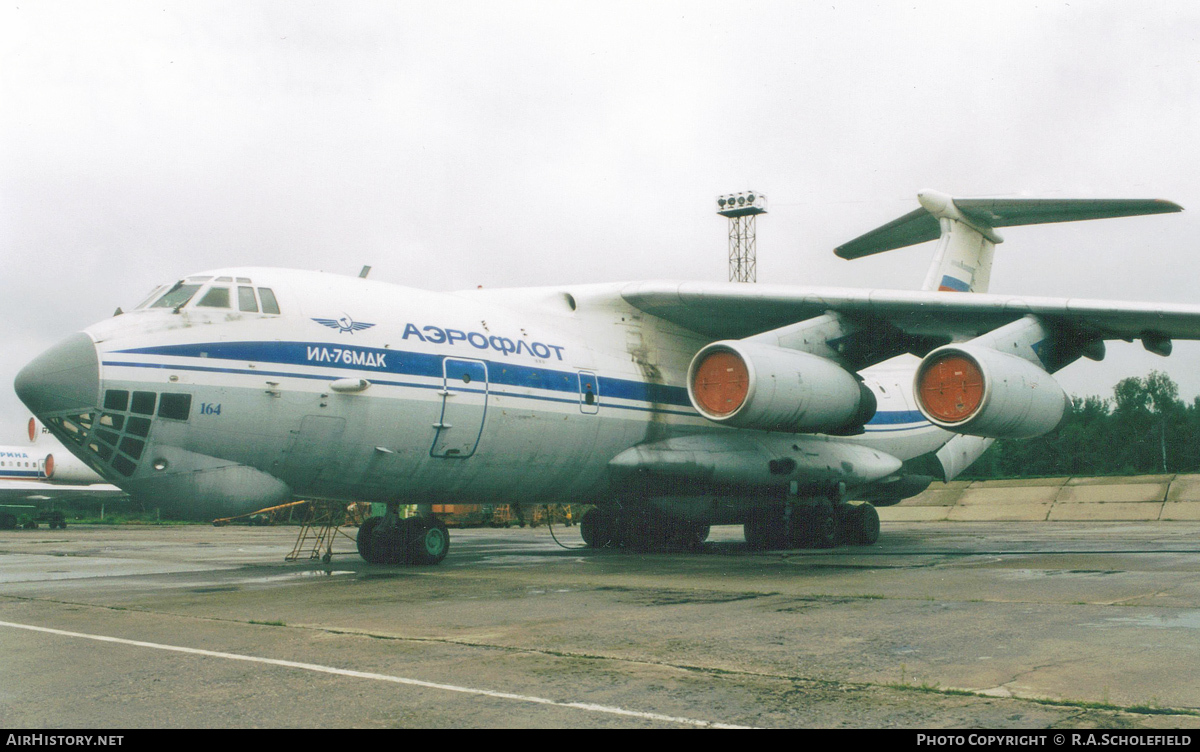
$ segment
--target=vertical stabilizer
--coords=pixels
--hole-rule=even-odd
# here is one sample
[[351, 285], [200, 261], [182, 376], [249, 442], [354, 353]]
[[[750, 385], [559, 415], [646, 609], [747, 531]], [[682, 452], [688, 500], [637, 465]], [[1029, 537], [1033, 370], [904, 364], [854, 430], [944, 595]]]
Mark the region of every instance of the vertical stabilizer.
[[936, 252], [923, 286], [925, 291], [988, 292], [995, 245], [1003, 241], [993, 228], [1034, 224], [1065, 222], [1179, 212], [1183, 208], [1171, 202], [1157, 199], [1025, 199], [1021, 198], [957, 199], [935, 191], [922, 191], [918, 196], [920, 208], [838, 247], [835, 252], [840, 258], [853, 259], [938, 239]]
[[925, 291], [988, 292], [995, 245], [1003, 241], [990, 227], [967, 219], [957, 208], [950, 196], [926, 190], [918, 195], [922, 207], [938, 220], [940, 234], [933, 260], [922, 287]]

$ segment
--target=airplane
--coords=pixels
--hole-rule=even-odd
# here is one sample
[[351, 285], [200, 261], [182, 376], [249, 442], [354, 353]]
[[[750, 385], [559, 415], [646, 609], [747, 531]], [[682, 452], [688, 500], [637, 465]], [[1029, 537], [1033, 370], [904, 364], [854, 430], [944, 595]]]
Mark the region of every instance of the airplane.
[[[44, 445], [36, 447], [28, 446], [0, 445], [0, 529], [15, 529], [18, 525], [18, 517], [11, 509], [35, 507], [43, 503], [71, 499], [101, 499], [124, 498], [126, 493], [114, 485], [105, 482], [101, 476], [62, 447], [52, 448]], [[32, 417], [28, 423], [28, 434], [31, 446], [37, 442], [44, 430]], [[66, 528], [66, 519], [62, 513], [52, 511], [48, 515], [51, 528]]]
[[[892, 504], [961, 473], [996, 439], [1042, 436], [1060, 423], [1070, 400], [1051, 374], [1080, 358], [1102, 359], [1107, 339], [1139, 340], [1147, 350], [1166, 356], [1174, 339], [1200, 339], [1200, 306], [997, 295], [987, 292], [999, 227], [1178, 212], [1179, 205], [1159, 199], [975, 199], [923, 191], [917, 209], [834, 250], [848, 260], [936, 239], [934, 258], [921, 291], [662, 281], [440, 292], [326, 273], [255, 267], [210, 270], [158, 287], [136, 308], [72, 334], [26, 365], [14, 382], [19, 397], [74, 454], [127, 493], [181, 516], [233, 516], [299, 498], [385, 503], [387, 511], [359, 527], [357, 552], [370, 563], [432, 564], [443, 560], [451, 544], [446, 526], [428, 511], [431, 504], [594, 504], [581, 521], [581, 536], [589, 547], [670, 548], [703, 542], [711, 525], [740, 524], [751, 549], [872, 545], [881, 533], [876, 507]], [[399, 506], [417, 503], [420, 515], [401, 519]]]

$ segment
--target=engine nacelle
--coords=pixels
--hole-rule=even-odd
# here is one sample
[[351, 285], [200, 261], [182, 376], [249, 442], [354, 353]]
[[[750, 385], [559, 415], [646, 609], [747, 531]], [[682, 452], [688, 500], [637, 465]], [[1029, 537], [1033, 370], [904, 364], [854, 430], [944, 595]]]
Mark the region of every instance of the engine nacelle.
[[44, 468], [45, 475], [48, 481], [53, 482], [73, 484], [78, 483], [105, 483], [104, 479], [80, 460], [65, 450], [54, 454], [48, 454], [45, 459]]
[[1050, 375], [1033, 363], [1020, 357], [968, 343], [941, 347], [928, 354], [917, 369], [914, 386], [917, 404], [922, 414], [933, 424], [960, 434], [997, 438], [1028, 438], [1043, 435], [1059, 425], [1069, 404], [1069, 397]]
[[831, 361], [808, 353], [748, 341], [722, 341], [703, 347], [692, 360], [687, 379], [689, 399], [700, 414], [712, 421], [736, 427], [793, 432], [846, 433], [858, 431], [875, 413], [877, 403], [873, 393], [853, 375]]

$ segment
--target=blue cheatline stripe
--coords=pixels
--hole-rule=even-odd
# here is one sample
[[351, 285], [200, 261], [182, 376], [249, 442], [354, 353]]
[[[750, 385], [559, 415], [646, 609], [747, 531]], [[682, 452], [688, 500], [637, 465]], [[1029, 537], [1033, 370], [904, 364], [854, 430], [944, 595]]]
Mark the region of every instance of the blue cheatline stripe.
[[[231, 342], [157, 346], [116, 351], [120, 353], [296, 365], [443, 379], [444, 360], [472, 359], [446, 355], [353, 346], [298, 342]], [[579, 391], [578, 372], [526, 366], [503, 361], [483, 360], [488, 366], [488, 383], [493, 392], [505, 396], [571, 404], [577, 404]], [[655, 384], [598, 375], [597, 382], [601, 405], [610, 408], [695, 416], [685, 387]], [[103, 365], [322, 380], [329, 380], [329, 375], [223, 367], [105, 360]], [[873, 426], [926, 423], [919, 411], [881, 411], [866, 425]], [[496, 390], [497, 385], [573, 394], [574, 398], [508, 393]], [[371, 378], [372, 383], [406, 388], [440, 389], [442, 385]], [[611, 399], [684, 407], [686, 411], [612, 404]], [[353, 353], [353, 359], [340, 353]], [[327, 360], [336, 354], [337, 362]], [[343, 356], [351, 362], [340, 362]]]
[[[176, 370], [197, 372], [279, 377], [328, 381], [334, 378], [327, 374], [309, 374], [289, 372], [197, 366], [173, 364], [105, 360], [102, 365], [126, 367]], [[609, 403], [602, 402], [602, 406], [608, 409], [617, 409], [640, 412], [648, 412], [695, 417], [696, 413], [690, 410], [678, 410]], [[565, 398], [506, 392], [491, 388], [489, 393], [517, 399], [525, 399], [575, 405], [579, 405], [579, 397]], [[371, 383], [376, 385], [433, 390], [443, 389], [442, 383], [432, 384], [409, 382], [372, 378]]]
[[[364, 372], [377, 372], [434, 378], [443, 378], [443, 359], [455, 356], [352, 346], [297, 342], [236, 342], [162, 346], [121, 350], [120, 353], [245, 361], [291, 365], [317, 366]], [[488, 363], [489, 381], [493, 384], [579, 394], [578, 372], [527, 366], [502, 361], [484, 360]], [[621, 399], [692, 408], [685, 388], [607, 377], [598, 377], [600, 398]], [[357, 362], [342, 362], [340, 353], [351, 353]], [[336, 363], [324, 358], [337, 356]]]
[[0, 471], [0, 480], [5, 479], [25, 479], [32, 478], [36, 479], [42, 477], [40, 472], [35, 470], [29, 471]]
[[867, 425], [890, 425], [906, 423], [926, 423], [924, 416], [919, 411], [911, 410], [905, 411], [888, 411], [878, 412], [871, 421]]

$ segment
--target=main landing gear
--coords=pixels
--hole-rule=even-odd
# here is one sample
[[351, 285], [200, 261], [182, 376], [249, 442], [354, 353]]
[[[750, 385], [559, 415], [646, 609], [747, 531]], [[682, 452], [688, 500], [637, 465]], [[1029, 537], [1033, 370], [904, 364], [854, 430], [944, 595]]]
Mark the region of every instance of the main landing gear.
[[709, 534], [709, 526], [641, 510], [614, 510], [597, 507], [586, 512], [580, 522], [580, 533], [585, 543], [591, 548], [621, 547], [639, 551], [658, 549], [693, 549], [700, 546]]
[[450, 543], [449, 532], [445, 524], [434, 517], [419, 517], [400, 518], [395, 507], [390, 505], [385, 516], [367, 518], [359, 528], [356, 541], [359, 553], [367, 561], [374, 564], [413, 564], [426, 565], [440, 563], [448, 553]]
[[880, 529], [878, 513], [870, 503], [864, 503], [855, 505], [823, 499], [802, 502], [796, 501], [780, 506], [769, 506], [754, 511], [744, 524], [745, 539], [750, 548], [760, 550], [800, 548], [829, 549], [841, 544], [856, 545], [871, 545], [878, 540]]

